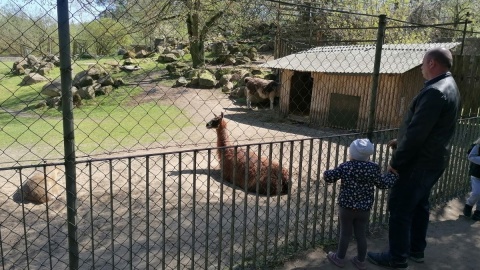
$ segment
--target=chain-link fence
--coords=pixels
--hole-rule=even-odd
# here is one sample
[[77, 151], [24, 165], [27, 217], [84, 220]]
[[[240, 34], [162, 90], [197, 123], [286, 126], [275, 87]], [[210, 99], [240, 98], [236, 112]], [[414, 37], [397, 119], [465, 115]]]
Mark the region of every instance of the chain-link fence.
[[[3, 269], [28, 268], [138, 268], [171, 269], [270, 268], [301, 250], [337, 239], [336, 198], [338, 186], [321, 182], [321, 173], [345, 161], [347, 148], [353, 138], [368, 135], [377, 146], [373, 160], [385, 167], [391, 154], [385, 144], [396, 135], [396, 129], [410, 101], [421, 87], [423, 80], [419, 67], [425, 51], [439, 45], [451, 49], [455, 56], [453, 73], [461, 91], [464, 107], [454, 140], [450, 165], [431, 196], [435, 204], [467, 191], [465, 149], [478, 135], [478, 78], [477, 33], [467, 17], [457, 16], [457, 21], [442, 20], [426, 6], [373, 4], [368, 1], [330, 1], [326, 3], [299, 3], [291, 1], [80, 1], [6, 1], [0, 12], [0, 119], [1, 123], [0, 188], [0, 248]], [[276, 186], [268, 185], [244, 192], [248, 183], [228, 181], [228, 174], [242, 176], [240, 181], [250, 179], [241, 172], [255, 167], [258, 178], [264, 172], [268, 180], [275, 178], [276, 162], [288, 172], [289, 188], [281, 195], [258, 195], [262, 189], [271, 194]], [[371, 231], [379, 228], [387, 222], [386, 201], [387, 192], [378, 190], [371, 219]], [[207, 123], [222, 112], [229, 125], [222, 131], [206, 128]], [[228, 152], [234, 155], [229, 172]], [[36, 197], [29, 190], [40, 190]]]

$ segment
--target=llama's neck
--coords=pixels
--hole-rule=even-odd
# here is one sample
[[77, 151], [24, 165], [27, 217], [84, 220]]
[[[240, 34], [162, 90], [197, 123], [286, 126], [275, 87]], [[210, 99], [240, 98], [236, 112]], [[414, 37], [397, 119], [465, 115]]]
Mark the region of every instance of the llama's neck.
[[222, 122], [218, 128], [216, 129], [217, 135], [217, 147], [229, 146], [230, 144], [229, 138], [229, 134], [226, 128], [226, 123], [227, 122], [223, 121]]

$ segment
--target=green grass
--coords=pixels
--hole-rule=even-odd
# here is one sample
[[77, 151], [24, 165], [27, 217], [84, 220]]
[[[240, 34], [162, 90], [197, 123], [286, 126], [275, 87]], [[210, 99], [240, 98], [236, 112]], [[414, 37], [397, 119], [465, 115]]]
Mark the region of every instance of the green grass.
[[[91, 100], [82, 100], [83, 104], [80, 108], [74, 108], [75, 141], [77, 149], [85, 153], [99, 153], [120, 148], [127, 149], [139, 144], [146, 147], [155, 142], [171, 140], [171, 134], [191, 124], [186, 114], [178, 108], [172, 105], [160, 105], [153, 102], [134, 104], [130, 99], [144, 91], [140, 86], [125, 85], [116, 89], [107, 96], [99, 96]], [[63, 149], [63, 136], [62, 111], [55, 108], [46, 108], [34, 109], [35, 105], [46, 98], [39, 94], [44, 83], [27, 86], [20, 85], [23, 76], [14, 76], [9, 74], [12, 63], [0, 63], [0, 105], [3, 109], [0, 114], [1, 135], [0, 148], [13, 152], [17, 147], [30, 148], [54, 148]], [[113, 77], [121, 77], [126, 83], [134, 83], [139, 80], [146, 78], [162, 83], [162, 78], [153, 78], [162, 71], [166, 66], [151, 60], [142, 60], [139, 64], [142, 68], [139, 72], [130, 73], [124, 72], [112, 72]], [[78, 60], [72, 66], [75, 73], [86, 69], [91, 63], [103, 64], [110, 61], [124, 61], [114, 57], [110, 58]], [[47, 77], [52, 80], [60, 77], [60, 68], [55, 68]]]

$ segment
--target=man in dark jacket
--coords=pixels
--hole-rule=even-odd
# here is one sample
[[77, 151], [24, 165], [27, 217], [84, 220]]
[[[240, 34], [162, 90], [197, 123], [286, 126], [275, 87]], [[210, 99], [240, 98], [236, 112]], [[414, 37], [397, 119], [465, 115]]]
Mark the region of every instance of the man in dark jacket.
[[418, 263], [424, 263], [424, 251], [426, 247], [426, 236], [429, 220], [429, 198], [431, 190], [443, 173], [448, 162], [449, 156], [449, 143], [453, 135], [460, 111], [460, 95], [456, 84], [449, 70], [453, 63], [451, 52], [443, 47], [426, 51], [421, 68], [423, 76], [426, 80], [424, 87], [411, 103], [399, 131], [398, 138], [388, 144], [395, 150], [392, 156], [388, 170], [399, 175], [399, 179], [392, 189], [389, 199], [389, 252], [381, 253], [368, 253], [368, 260], [375, 264], [391, 268], [408, 268], [407, 257]]

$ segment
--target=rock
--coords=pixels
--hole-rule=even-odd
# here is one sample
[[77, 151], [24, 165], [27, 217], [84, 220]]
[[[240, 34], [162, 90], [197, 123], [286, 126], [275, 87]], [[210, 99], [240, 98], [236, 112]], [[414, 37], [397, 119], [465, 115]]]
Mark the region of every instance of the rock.
[[156, 47], [156, 52], [160, 54], [164, 54], [165, 50], [165, 47], [159, 45], [159, 46]]
[[130, 72], [139, 70], [142, 68], [137, 65], [122, 65], [124, 66], [120, 66], [120, 69], [124, 71]]
[[122, 78], [119, 78], [114, 81], [114, 85], [112, 85], [116, 88], [121, 87], [119, 86], [125, 85], [125, 83]]
[[176, 58], [182, 58], [185, 54], [186, 53], [182, 50], [172, 50], [170, 53], [175, 55]]
[[77, 87], [79, 88], [89, 86], [93, 84], [94, 83], [94, 79], [90, 76], [88, 76], [88, 72], [87, 69], [76, 74], [72, 82], [72, 85]]
[[97, 80], [97, 84], [98, 83], [103, 86], [114, 85], [114, 79], [109, 75], [105, 75], [107, 76], [102, 77]]
[[176, 81], [174, 86], [177, 87], [186, 86], [188, 84], [188, 80], [184, 77], [183, 76], [179, 78]]
[[107, 72], [104, 67], [99, 64], [98, 64], [89, 65], [89, 66], [87, 70], [87, 74], [93, 78], [94, 80], [98, 80], [101, 77], [107, 74]]
[[102, 86], [96, 89], [95, 90], [95, 96], [106, 95], [107, 95], [113, 91], [113, 86], [111, 85], [107, 85], [109, 86]]
[[61, 99], [60, 97], [51, 97], [47, 98], [45, 102], [46, 102], [46, 104], [49, 108], [53, 108], [58, 107]]
[[61, 83], [60, 79], [56, 79], [58, 80], [55, 80], [50, 83], [45, 84], [42, 88], [41, 93], [43, 95], [45, 95], [49, 97], [54, 97], [61, 96], [62, 93], [61, 88]]
[[124, 55], [129, 51], [123, 48], [121, 48], [117, 51], [117, 55]]
[[230, 55], [228, 56], [227, 56], [224, 62], [225, 65], [235, 65], [236, 63], [236, 61], [235, 57], [236, 56]]
[[27, 58], [28, 65], [32, 67], [33, 66], [35, 66], [39, 64], [39, 60], [33, 55], [28, 55]]
[[234, 60], [236, 60], [236, 64], [239, 65], [247, 64], [251, 62], [250, 58], [245, 56], [241, 57], [238, 57]]
[[144, 58], [148, 57], [149, 53], [145, 50], [143, 49], [139, 51], [136, 54], [135, 58]]
[[48, 74], [49, 74], [51, 69], [47, 67], [42, 67], [44, 68], [40, 68], [38, 71], [38, 75], [39, 74], [43, 76], [47, 75]]
[[231, 81], [233, 82], [237, 82], [241, 84], [242, 85], [244, 84], [243, 79], [246, 77], [251, 75], [249, 71], [244, 69], [237, 69], [232, 75]]
[[134, 58], [135, 58], [136, 55], [135, 52], [131, 51], [127, 51], [123, 56], [123, 59]]
[[226, 44], [223, 42], [215, 42], [217, 43], [212, 43], [211, 46], [212, 55], [215, 56], [219, 56], [223, 54], [228, 54], [228, 52]]
[[182, 62], [174, 62], [176, 63], [169, 64], [166, 66], [166, 70], [171, 74], [174, 74], [179, 75], [187, 70], [191, 69], [189, 68], [191, 67], [187, 64]]
[[82, 99], [91, 99], [95, 98], [95, 86], [91, 85], [89, 86], [87, 86], [79, 88], [77, 92]]
[[216, 86], [217, 82], [214, 75], [211, 73], [205, 70], [201, 72], [200, 73], [198, 77], [198, 83], [199, 87], [206, 88], [212, 88]]
[[232, 82], [228, 81], [230, 82], [226, 82], [228, 83], [222, 87], [222, 92], [227, 93], [231, 92], [231, 90], [232, 90], [234, 86]]
[[45, 101], [41, 101], [33, 107], [36, 109], [39, 109], [47, 106], [47, 102]]
[[172, 53], [167, 53], [169, 54], [164, 54], [160, 55], [157, 61], [163, 63], [167, 63], [174, 62], [178, 60], [176, 56]]
[[230, 96], [234, 98], [245, 98], [246, 96], [246, 87], [244, 86], [234, 88], [230, 93]]
[[224, 86], [232, 79], [232, 75], [230, 74], [226, 74], [224, 75], [220, 78], [219, 83], [220, 86]]

